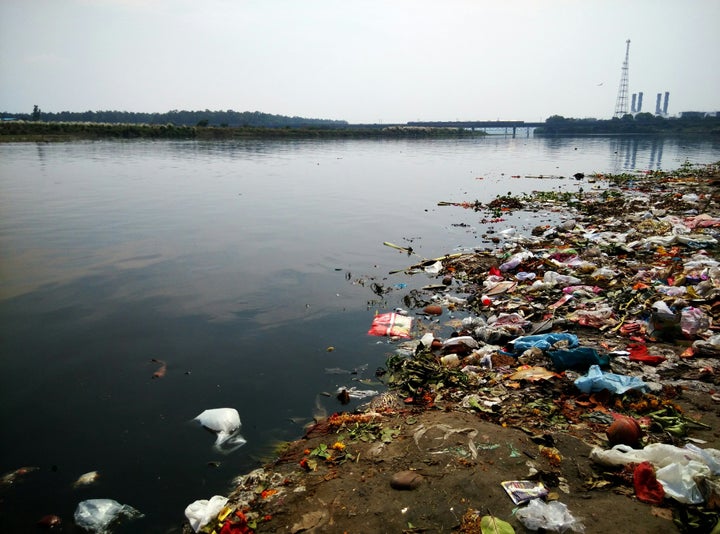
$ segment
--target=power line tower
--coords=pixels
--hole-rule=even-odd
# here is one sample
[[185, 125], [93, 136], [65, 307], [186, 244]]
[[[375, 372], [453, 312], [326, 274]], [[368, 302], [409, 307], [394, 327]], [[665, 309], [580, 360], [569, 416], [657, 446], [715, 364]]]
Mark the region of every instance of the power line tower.
[[616, 101], [615, 110], [613, 117], [620, 118], [628, 113], [628, 93], [629, 77], [628, 73], [629, 63], [629, 54], [630, 42], [629, 38], [626, 42], [626, 52], [624, 61], [622, 67], [622, 71], [621, 78]]

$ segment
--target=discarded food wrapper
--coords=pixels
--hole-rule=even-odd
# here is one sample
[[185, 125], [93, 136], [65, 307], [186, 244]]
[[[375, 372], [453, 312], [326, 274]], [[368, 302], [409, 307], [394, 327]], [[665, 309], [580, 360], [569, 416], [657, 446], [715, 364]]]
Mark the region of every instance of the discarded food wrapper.
[[368, 334], [376, 336], [383, 336], [407, 338], [411, 338], [410, 331], [412, 324], [412, 318], [390, 312], [376, 315], [373, 320]]
[[500, 483], [515, 504], [521, 504], [537, 498], [544, 498], [549, 492], [542, 482], [539, 482], [527, 480], [519, 480], [517, 481], [504, 481]]
[[208, 500], [207, 499], [197, 500], [186, 507], [185, 511], [185, 515], [194, 531], [197, 532], [217, 517], [228, 502], [227, 498], [219, 495], [215, 495]]
[[216, 433], [216, 441], [213, 447], [218, 451], [224, 453], [228, 453], [232, 452], [246, 443], [246, 441], [239, 433], [241, 425], [240, 418], [237, 410], [230, 408], [207, 409], [193, 419], [198, 422], [205, 428]]
[[123, 516], [132, 519], [143, 517], [143, 514], [129, 505], [123, 505], [112, 499], [92, 499], [79, 502], [75, 511], [74, 516], [75, 523], [80, 527], [88, 531], [98, 534], [105, 534], [109, 532], [108, 527], [116, 520]]
[[566, 532], [570, 530], [574, 532], [584, 533], [585, 529], [584, 525], [571, 515], [566, 505], [557, 501], [545, 502], [540, 499], [532, 499], [527, 506], [517, 511], [516, 514], [517, 519], [528, 529], [534, 531], [542, 529], [547, 532]]

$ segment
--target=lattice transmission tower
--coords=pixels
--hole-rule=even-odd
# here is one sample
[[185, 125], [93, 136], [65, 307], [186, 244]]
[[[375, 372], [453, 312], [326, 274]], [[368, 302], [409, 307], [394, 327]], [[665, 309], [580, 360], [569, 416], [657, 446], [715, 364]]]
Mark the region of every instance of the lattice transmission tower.
[[614, 117], [620, 118], [628, 113], [628, 95], [629, 75], [628, 71], [629, 69], [629, 55], [630, 41], [629, 38], [626, 42], [626, 53], [622, 68], [621, 78], [616, 101]]

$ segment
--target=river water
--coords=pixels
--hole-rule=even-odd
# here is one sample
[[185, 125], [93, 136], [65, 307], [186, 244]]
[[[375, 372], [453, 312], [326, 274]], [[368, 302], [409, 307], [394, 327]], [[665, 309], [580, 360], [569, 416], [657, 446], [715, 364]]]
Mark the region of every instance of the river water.
[[[146, 516], [115, 531], [171, 532], [181, 524], [186, 504], [228, 491], [232, 478], [261, 464], [277, 441], [297, 438], [314, 413], [354, 408], [360, 400], [343, 407], [334, 396], [339, 387], [382, 390], [373, 373], [395, 346], [366, 333], [374, 314], [400, 306], [407, 290], [429, 283], [426, 275], [388, 275], [423, 258], [492, 245], [482, 238], [488, 227], [476, 212], [436, 204], [479, 200], [486, 203], [498, 195], [544, 189], [574, 191], [591, 184], [563, 177], [584, 173], [676, 168], [685, 162], [708, 163], [720, 160], [720, 141], [637, 138], [491, 138], [463, 140], [389, 140], [196, 142], [176, 141], [25, 143], [0, 145], [0, 425], [0, 474], [28, 465], [39, 468], [0, 488], [0, 532], [28, 531], [45, 514], [59, 514], [69, 526], [77, 503], [88, 498], [111, 498], [139, 509]], [[203, 409], [233, 407], [239, 411], [247, 444], [229, 455], [213, 450], [214, 437], [192, 421]], [[543, 222], [530, 216], [489, 225], [498, 231], [511, 224], [526, 227]], [[100, 478], [90, 486], [72, 487], [79, 475], [97, 469]], [[408, 256], [382, 244], [386, 241], [414, 248], [418, 256]], [[153, 358], [168, 363], [165, 377], [152, 379], [159, 365]], [[380, 298], [372, 289], [373, 282], [391, 290]]]

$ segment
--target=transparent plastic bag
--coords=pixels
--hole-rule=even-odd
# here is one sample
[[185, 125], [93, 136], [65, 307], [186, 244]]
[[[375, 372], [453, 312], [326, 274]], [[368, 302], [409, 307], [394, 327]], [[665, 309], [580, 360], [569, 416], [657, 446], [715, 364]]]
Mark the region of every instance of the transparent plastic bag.
[[111, 524], [122, 516], [132, 519], [143, 517], [143, 514], [129, 505], [123, 505], [112, 499], [91, 499], [80, 502], [75, 510], [74, 517], [75, 523], [80, 527], [88, 531], [98, 534], [105, 534], [109, 532], [108, 528]]
[[524, 526], [530, 530], [536, 531], [542, 529], [547, 532], [556, 532], [563, 533], [569, 531], [580, 533], [584, 533], [585, 529], [584, 525], [571, 515], [566, 505], [557, 501], [552, 501], [547, 503], [540, 499], [532, 499], [525, 508], [519, 509], [516, 513], [516, 517]]

